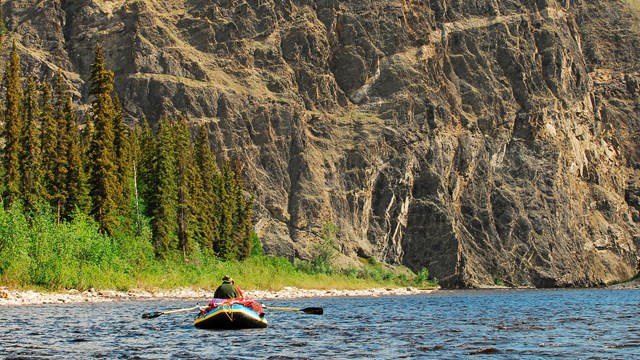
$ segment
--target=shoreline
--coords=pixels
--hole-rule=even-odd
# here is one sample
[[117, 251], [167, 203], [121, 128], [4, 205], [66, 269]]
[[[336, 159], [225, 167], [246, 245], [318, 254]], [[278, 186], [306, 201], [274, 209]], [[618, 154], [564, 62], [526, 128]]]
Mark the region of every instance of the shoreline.
[[[208, 302], [212, 297], [214, 290], [191, 289], [187, 288], [153, 291], [134, 289], [127, 291], [105, 290], [98, 290], [92, 289], [84, 291], [80, 291], [73, 289], [49, 293], [32, 290], [19, 291], [0, 286], [0, 307], [7, 306], [70, 304], [162, 300], [194, 300]], [[245, 297], [258, 300], [289, 299], [317, 298], [326, 297], [354, 297], [359, 296], [368, 297], [414, 295], [428, 294], [438, 290], [436, 289], [423, 289], [412, 287], [390, 288], [374, 288], [358, 290], [345, 290], [329, 289], [325, 290], [313, 289], [302, 289], [291, 287], [286, 287], [279, 291], [257, 290], [244, 290]]]
[[[93, 289], [82, 291], [72, 289], [54, 292], [47, 292], [32, 290], [16, 290], [0, 285], [0, 308], [4, 306], [16, 306], [94, 303], [117, 302], [150, 301], [200, 301], [207, 302], [211, 299], [215, 289], [199, 289], [183, 288], [151, 291], [139, 289], [133, 289], [128, 291], [106, 290], [97, 290]], [[439, 287], [435, 288], [397, 287], [373, 288], [352, 290], [334, 289], [303, 289], [292, 287], [285, 287], [279, 291], [265, 290], [244, 290], [245, 297], [257, 300], [273, 300], [278, 299], [282, 300], [329, 297], [370, 297], [416, 295], [430, 294], [441, 289]], [[640, 290], [640, 278], [628, 282], [606, 286], [604, 288], [623, 290], [633, 289]], [[513, 288], [492, 286], [475, 289], [478, 290], [504, 290]]]

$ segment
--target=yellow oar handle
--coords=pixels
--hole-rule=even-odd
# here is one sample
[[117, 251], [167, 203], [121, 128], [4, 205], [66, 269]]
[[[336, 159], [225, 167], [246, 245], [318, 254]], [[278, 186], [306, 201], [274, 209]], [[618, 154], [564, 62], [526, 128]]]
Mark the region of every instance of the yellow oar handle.
[[202, 310], [203, 309], [207, 307], [195, 306], [191, 308], [188, 308], [182, 309], [167, 311], [162, 311], [163, 314], [167, 314], [183, 312], [190, 311], [198, 309]]
[[269, 310], [275, 310], [292, 311], [301, 311], [301, 309], [300, 308], [296, 308], [280, 307], [274, 307], [268, 306], [264, 308], [266, 308]]

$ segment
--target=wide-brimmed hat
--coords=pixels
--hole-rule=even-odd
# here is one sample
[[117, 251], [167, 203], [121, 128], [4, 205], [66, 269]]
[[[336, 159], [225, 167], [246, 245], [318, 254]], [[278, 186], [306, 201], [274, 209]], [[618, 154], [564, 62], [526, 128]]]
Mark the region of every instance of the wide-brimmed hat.
[[221, 279], [226, 282], [231, 282], [232, 280], [232, 278], [230, 276], [226, 275]]

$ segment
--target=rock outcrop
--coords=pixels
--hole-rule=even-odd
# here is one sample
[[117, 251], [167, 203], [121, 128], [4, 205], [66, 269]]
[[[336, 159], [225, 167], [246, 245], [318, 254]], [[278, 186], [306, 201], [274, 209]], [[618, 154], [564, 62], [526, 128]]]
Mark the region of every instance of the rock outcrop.
[[340, 227], [338, 243], [345, 260], [366, 256], [416, 269], [427, 268], [443, 287], [474, 287], [501, 282], [510, 286], [595, 286], [633, 276], [638, 272], [640, 239], [640, 31], [639, 10], [626, 1], [580, 0], [393, 0], [385, 2], [364, 0], [170, 0], [164, 1], [87, 0], [61, 1], [5, 0], [3, 5], [6, 24], [18, 44], [28, 71], [51, 75], [60, 67], [83, 99], [87, 94], [87, 82], [95, 44], [100, 43], [116, 76], [116, 89], [132, 122], [144, 116], [153, 122], [166, 114], [185, 113], [194, 124], [207, 124], [218, 156], [243, 160], [250, 190], [256, 194], [255, 228], [269, 253], [309, 258], [323, 224], [334, 223]]

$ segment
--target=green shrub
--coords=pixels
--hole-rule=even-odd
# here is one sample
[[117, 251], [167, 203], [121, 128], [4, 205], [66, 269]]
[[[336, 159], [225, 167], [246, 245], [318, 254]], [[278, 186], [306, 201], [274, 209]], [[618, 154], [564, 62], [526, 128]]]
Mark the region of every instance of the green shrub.
[[423, 268], [416, 274], [415, 281], [415, 285], [421, 287], [419, 286], [424, 286], [428, 284], [429, 280], [429, 271], [427, 268]]
[[315, 245], [314, 248], [315, 253], [311, 261], [314, 272], [322, 274], [333, 274], [333, 264], [332, 264], [336, 251], [336, 241], [335, 239], [339, 229], [335, 224], [325, 224], [322, 229], [321, 243]]
[[251, 256], [259, 256], [263, 255], [264, 251], [263, 249], [262, 242], [254, 231], [252, 231], [251, 234]]
[[22, 286], [30, 284], [30, 277], [29, 270], [33, 261], [30, 252], [32, 248], [31, 243], [31, 235], [28, 230], [29, 227], [28, 222], [21, 209], [20, 204], [16, 204], [12, 209], [6, 211], [0, 204], [0, 280], [6, 284], [16, 286]]

